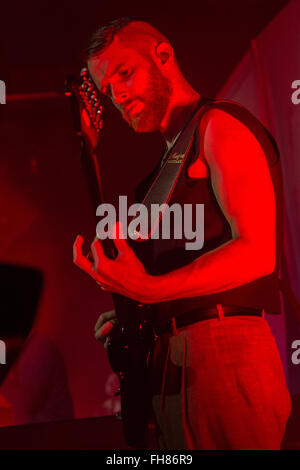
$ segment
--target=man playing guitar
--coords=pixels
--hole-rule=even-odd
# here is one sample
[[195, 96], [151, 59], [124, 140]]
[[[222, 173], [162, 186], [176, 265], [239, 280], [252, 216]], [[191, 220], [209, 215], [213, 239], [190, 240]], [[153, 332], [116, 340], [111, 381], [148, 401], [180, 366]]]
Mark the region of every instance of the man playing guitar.
[[[171, 318], [171, 328], [162, 328], [153, 352], [152, 379], [153, 388], [152, 403], [159, 434], [159, 447], [170, 449], [279, 449], [290, 410], [290, 401], [276, 344], [264, 317], [264, 311], [270, 312], [267, 288], [275, 289], [274, 276], [277, 261], [276, 246], [276, 203], [273, 185], [266, 154], [253, 132], [233, 114], [212, 105], [204, 114], [197, 129], [198, 143], [196, 155], [186, 172], [186, 193], [193, 191], [192, 200], [205, 203], [205, 250], [177, 265], [175, 261], [162, 263], [156, 271], [146, 269], [122, 235], [126, 227], [117, 226], [117, 236], [114, 241], [118, 254], [114, 260], [106, 256], [99, 240], [95, 239], [91, 246], [93, 262], [82, 253], [83, 238], [78, 236], [74, 244], [74, 263], [92, 276], [104, 291], [120, 294], [152, 308], [174, 301], [182, 302], [197, 300], [193, 309], [189, 306], [179, 315]], [[92, 38], [88, 49], [87, 62], [89, 73], [100, 92], [108, 96], [126, 121], [137, 132], [161, 132], [169, 149], [191, 114], [196, 110], [200, 96], [185, 79], [179, 67], [171, 45], [164, 35], [146, 22], [120, 19], [98, 30]], [[96, 337], [105, 342], [117, 315], [113, 310], [101, 315], [96, 325]]]

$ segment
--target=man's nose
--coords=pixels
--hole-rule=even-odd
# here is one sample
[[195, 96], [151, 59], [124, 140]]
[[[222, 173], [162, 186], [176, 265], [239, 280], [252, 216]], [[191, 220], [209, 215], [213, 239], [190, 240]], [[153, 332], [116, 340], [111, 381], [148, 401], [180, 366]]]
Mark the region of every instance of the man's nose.
[[124, 89], [119, 89], [115, 87], [112, 87], [112, 98], [115, 104], [118, 105], [122, 105], [128, 98], [128, 92]]

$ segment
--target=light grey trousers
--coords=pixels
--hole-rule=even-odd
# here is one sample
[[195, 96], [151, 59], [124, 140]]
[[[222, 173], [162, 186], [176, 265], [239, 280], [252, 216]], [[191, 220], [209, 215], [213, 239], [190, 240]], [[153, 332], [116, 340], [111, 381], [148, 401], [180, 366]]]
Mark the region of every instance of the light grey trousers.
[[266, 320], [259, 317], [240, 316], [198, 322], [178, 330], [176, 336], [166, 333], [161, 336], [154, 350], [152, 369], [153, 397], [152, 402], [159, 438], [159, 447], [166, 449], [279, 449], [291, 409], [290, 399], [277, 346]]

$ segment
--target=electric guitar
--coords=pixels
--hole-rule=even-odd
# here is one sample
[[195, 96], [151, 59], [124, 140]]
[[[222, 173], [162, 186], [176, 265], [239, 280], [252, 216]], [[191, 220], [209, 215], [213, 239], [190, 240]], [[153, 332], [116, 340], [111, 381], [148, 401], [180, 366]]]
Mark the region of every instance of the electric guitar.
[[[112, 294], [117, 318], [117, 322], [110, 334], [110, 341], [107, 348], [108, 357], [112, 370], [118, 375], [120, 383], [121, 405], [121, 413], [125, 438], [130, 445], [137, 448], [143, 448], [147, 425], [147, 417], [149, 406], [148, 366], [152, 348], [156, 338], [150, 319], [149, 306], [140, 304], [129, 298], [116, 294]], [[83, 168], [88, 184], [90, 194], [95, 211], [98, 205], [105, 202], [104, 192], [98, 156], [98, 148], [101, 137], [104, 121], [100, 94], [89, 74], [88, 70], [85, 66], [81, 71], [79, 78], [69, 77], [66, 83], [66, 95], [70, 97], [75, 130], [81, 141], [81, 157]], [[100, 242], [107, 257], [113, 259], [118, 255], [112, 239], [106, 238]]]

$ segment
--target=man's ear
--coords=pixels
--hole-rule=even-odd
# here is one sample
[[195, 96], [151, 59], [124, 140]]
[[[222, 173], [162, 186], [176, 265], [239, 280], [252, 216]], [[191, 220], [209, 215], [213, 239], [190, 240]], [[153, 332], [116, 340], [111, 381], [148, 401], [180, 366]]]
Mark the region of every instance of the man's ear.
[[157, 61], [158, 61], [160, 65], [163, 65], [169, 61], [173, 56], [173, 49], [171, 45], [166, 41], [161, 41], [156, 44], [154, 54], [155, 52], [155, 57]]

